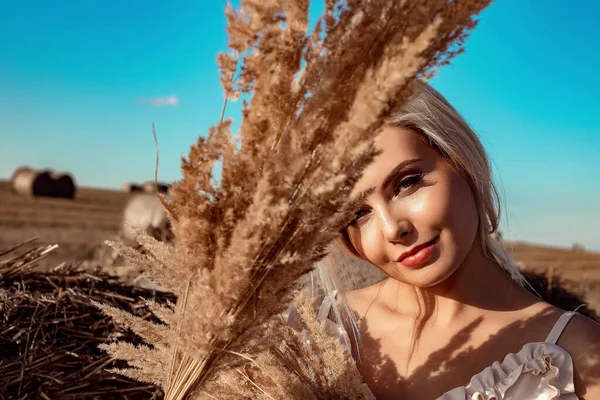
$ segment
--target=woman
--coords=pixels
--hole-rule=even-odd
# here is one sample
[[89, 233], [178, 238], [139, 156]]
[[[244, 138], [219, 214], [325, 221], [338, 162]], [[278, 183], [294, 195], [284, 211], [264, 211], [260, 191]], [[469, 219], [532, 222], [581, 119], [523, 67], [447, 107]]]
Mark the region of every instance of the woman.
[[[342, 242], [353, 255], [372, 264], [388, 275], [387, 279], [368, 287], [348, 292], [332, 301], [322, 303], [321, 315], [338, 315], [334, 320], [344, 321], [345, 331], [358, 333], [351, 342], [357, 365], [377, 399], [498, 399], [600, 399], [600, 325], [582, 315], [561, 311], [523, 289], [524, 280], [503, 249], [491, 236], [498, 229], [499, 215], [496, 191], [485, 152], [475, 133], [441, 95], [426, 86], [378, 134], [374, 143], [381, 151], [356, 185], [356, 194], [373, 187], [372, 192], [342, 235]], [[332, 302], [335, 312], [327, 313]]]

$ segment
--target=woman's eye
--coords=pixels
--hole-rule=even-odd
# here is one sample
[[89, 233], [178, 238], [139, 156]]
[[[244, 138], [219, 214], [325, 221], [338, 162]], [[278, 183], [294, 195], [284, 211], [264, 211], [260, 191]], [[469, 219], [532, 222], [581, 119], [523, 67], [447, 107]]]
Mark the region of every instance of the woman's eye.
[[415, 175], [407, 177], [402, 180], [397, 184], [395, 192], [396, 195], [400, 193], [402, 191], [410, 188], [417, 184], [422, 180], [423, 176], [423, 175], [419, 174], [421, 175]]
[[362, 222], [369, 213], [370, 215], [370, 210], [365, 209], [361, 209], [354, 212], [354, 218], [350, 225], [353, 225]]

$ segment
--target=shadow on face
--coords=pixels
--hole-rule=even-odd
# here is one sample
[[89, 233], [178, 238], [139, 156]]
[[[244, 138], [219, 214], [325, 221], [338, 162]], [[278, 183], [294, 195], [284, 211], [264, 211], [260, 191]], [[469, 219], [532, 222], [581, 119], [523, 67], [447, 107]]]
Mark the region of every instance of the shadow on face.
[[[436, 149], [432, 147], [424, 136], [412, 130], [390, 127], [383, 129], [375, 140], [375, 145], [381, 152], [367, 169], [355, 188], [355, 194], [374, 188], [373, 192], [360, 209], [356, 211], [355, 219], [346, 230], [346, 236], [357, 256], [371, 263], [395, 279], [419, 287], [431, 286], [449, 277], [461, 264], [473, 247], [479, 224], [479, 216], [473, 193], [467, 179]], [[409, 263], [407, 259], [409, 254], [428, 244], [433, 246], [427, 259]]]

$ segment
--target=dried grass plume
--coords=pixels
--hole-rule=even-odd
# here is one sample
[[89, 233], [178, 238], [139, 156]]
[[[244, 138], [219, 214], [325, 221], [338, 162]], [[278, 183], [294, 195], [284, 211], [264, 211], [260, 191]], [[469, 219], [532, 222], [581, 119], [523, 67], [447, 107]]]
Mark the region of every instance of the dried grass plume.
[[[153, 306], [162, 323], [148, 322], [107, 306], [101, 306], [105, 312], [134, 330], [149, 343], [146, 347], [117, 342], [104, 346], [111, 355], [128, 360], [131, 368], [119, 372], [141, 381], [157, 383], [165, 389], [167, 399], [204, 398], [334, 398], [363, 399], [370, 396], [344, 347], [325, 335], [308, 309], [301, 306], [308, 343], [277, 321], [296, 293], [300, 276], [306, 275], [350, 217], [359, 199], [349, 199], [352, 186], [375, 155], [371, 140], [387, 116], [405, 102], [421, 81], [461, 51], [466, 32], [475, 26], [474, 16], [489, 4], [490, 0], [346, 0], [325, 0], [325, 12], [309, 32], [308, 0], [242, 0], [239, 8], [226, 7], [230, 51], [218, 56], [225, 96], [229, 101], [244, 97], [242, 127], [233, 139], [230, 122], [222, 120], [192, 146], [188, 157], [182, 161], [183, 178], [171, 187], [168, 207], [175, 237], [173, 247], [141, 234], [137, 238], [146, 250], [144, 254], [120, 244], [113, 244], [131, 263], [146, 268], [156, 283], [171, 290], [179, 298], [173, 309]], [[219, 178], [213, 174], [217, 163], [222, 167]]]

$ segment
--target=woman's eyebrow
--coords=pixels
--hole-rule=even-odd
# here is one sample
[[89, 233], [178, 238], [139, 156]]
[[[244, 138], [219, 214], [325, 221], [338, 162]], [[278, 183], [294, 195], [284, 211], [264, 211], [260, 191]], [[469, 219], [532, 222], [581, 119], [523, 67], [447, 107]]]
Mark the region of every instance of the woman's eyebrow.
[[384, 180], [382, 185], [382, 189], [385, 190], [391, 183], [396, 176], [403, 170], [411, 165], [420, 161], [422, 161], [422, 159], [418, 158], [416, 159], [412, 159], [406, 160], [400, 163], [388, 174]]

